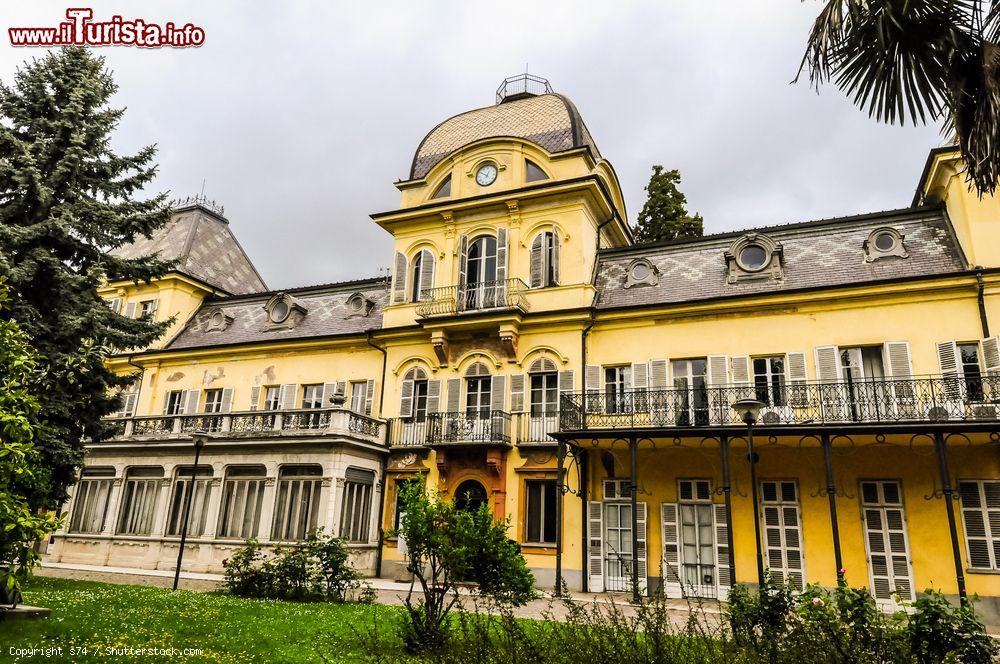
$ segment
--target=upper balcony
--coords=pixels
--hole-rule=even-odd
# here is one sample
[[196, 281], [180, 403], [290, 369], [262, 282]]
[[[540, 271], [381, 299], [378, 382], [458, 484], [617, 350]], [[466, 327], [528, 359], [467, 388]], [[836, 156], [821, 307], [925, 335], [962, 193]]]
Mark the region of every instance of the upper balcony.
[[555, 440], [548, 435], [558, 429], [558, 413], [509, 413], [497, 410], [485, 412], [453, 412], [429, 413], [421, 419], [403, 418], [392, 420], [389, 444], [394, 447], [424, 446], [428, 447], [469, 445], [478, 446], [508, 447], [515, 444], [554, 444]]
[[745, 427], [731, 406], [739, 399], [753, 398], [766, 404], [758, 418], [758, 425], [764, 427], [830, 425], [875, 425], [954, 422], [1000, 422], [1000, 376], [968, 378], [931, 377], [900, 380], [863, 380], [840, 382], [787, 384], [782, 381], [756, 385], [655, 390], [597, 391], [563, 394], [561, 398], [560, 431], [577, 431], [629, 429], [682, 429], [706, 427]]
[[481, 282], [422, 290], [420, 297], [420, 301], [416, 308], [416, 314], [422, 318], [491, 311], [516, 311], [523, 313], [528, 311], [528, 302], [525, 294], [529, 287], [519, 278], [510, 278], [505, 280]]
[[236, 412], [223, 414], [208, 413], [184, 415], [140, 416], [125, 418], [112, 418], [104, 421], [113, 429], [113, 435], [107, 442], [154, 442], [187, 439], [195, 432], [204, 431], [221, 440], [270, 439], [281, 437], [326, 436], [346, 437], [363, 442], [381, 445], [385, 444], [385, 422], [341, 408]]

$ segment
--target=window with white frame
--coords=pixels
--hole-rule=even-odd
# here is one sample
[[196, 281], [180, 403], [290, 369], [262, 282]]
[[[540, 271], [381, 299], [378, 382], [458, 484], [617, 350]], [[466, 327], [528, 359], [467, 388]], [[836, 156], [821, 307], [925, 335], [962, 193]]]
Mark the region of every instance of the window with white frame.
[[205, 390], [204, 413], [218, 413], [222, 411], [223, 397], [223, 389], [210, 389]]
[[266, 482], [266, 468], [262, 466], [235, 466], [227, 468], [220, 505], [219, 523], [217, 535], [221, 538], [229, 538], [244, 539], [258, 536], [260, 516], [262, 510], [264, 489]]
[[340, 536], [351, 542], [368, 543], [372, 508], [372, 496], [375, 479], [375, 473], [369, 470], [354, 468], [348, 468], [345, 473], [345, 478], [343, 490], [340, 529]]
[[1000, 481], [980, 480], [963, 480], [957, 483], [961, 502], [968, 562], [969, 567], [973, 569], [1000, 570]]
[[841, 380], [881, 380], [885, 377], [881, 345], [867, 347], [840, 347]]
[[491, 393], [492, 377], [488, 375], [483, 376], [470, 376], [465, 379], [466, 383], [466, 414], [471, 417], [484, 418], [489, 418], [491, 409]]
[[423, 269], [430, 269], [430, 266], [424, 266], [423, 261], [424, 254], [421, 250], [415, 256], [413, 261], [410, 300], [412, 302], [417, 302], [421, 300], [421, 290], [424, 280]]
[[556, 515], [557, 485], [556, 480], [525, 480], [525, 518], [524, 543], [550, 545], [556, 542]]
[[140, 317], [144, 317], [148, 316], [154, 319], [157, 308], [157, 300], [155, 299], [141, 301], [139, 305], [140, 313]]
[[984, 393], [980, 357], [980, 347], [978, 342], [974, 343], [958, 343], [958, 350], [962, 373], [964, 380], [967, 400], [975, 402], [983, 400]]
[[529, 279], [531, 288], [543, 288], [558, 285], [558, 258], [559, 252], [558, 239], [554, 231], [544, 231], [535, 236], [530, 249], [530, 270]]
[[676, 407], [675, 421], [679, 426], [705, 425], [709, 423], [709, 409], [707, 383], [707, 357], [683, 360], [675, 360], [671, 362], [671, 367], [675, 391]]
[[761, 481], [762, 524], [760, 526], [763, 530], [768, 568], [776, 581], [800, 591], [804, 590], [805, 576], [803, 566], [803, 551], [800, 509], [797, 483], [793, 480]]
[[[179, 536], [183, 528], [185, 511], [188, 513], [187, 536], [198, 537], [205, 533], [212, 482], [213, 470], [211, 466], [199, 466], [195, 469], [181, 466], [178, 470], [173, 484], [166, 535], [171, 536]], [[190, 508], [188, 508], [189, 493], [190, 495]], [[192, 470], [194, 470], [194, 477], [192, 481]]]
[[785, 406], [785, 356], [780, 356], [752, 358], [756, 399], [769, 406]]
[[629, 412], [628, 393], [631, 381], [631, 368], [628, 364], [620, 366], [610, 366], [604, 368], [606, 410], [609, 414], [624, 413]]
[[299, 465], [295, 466], [283, 466], [279, 471], [272, 537], [276, 541], [296, 541], [304, 539], [306, 534], [317, 527], [322, 481], [322, 468], [317, 465]]
[[126, 474], [123, 490], [118, 532], [122, 534], [141, 535], [151, 534], [156, 516], [155, 512], [161, 484], [164, 474], [163, 467], [137, 467], [129, 469]]
[[323, 407], [322, 399], [323, 391], [323, 384], [302, 385], [302, 395], [301, 408], [306, 409], [318, 409]]
[[107, 301], [108, 305], [114, 313], [120, 313], [122, 306], [122, 302], [121, 298], [115, 298], [111, 299]]
[[184, 391], [180, 390], [173, 390], [168, 392], [166, 397], [166, 401], [164, 413], [167, 415], [178, 415], [182, 413], [183, 409], [183, 405]]
[[107, 516], [110, 495], [115, 475], [115, 469], [111, 467], [86, 467], [81, 473], [81, 478], [76, 486], [73, 510], [68, 530], [73, 533], [99, 533], [103, 531]]
[[266, 386], [264, 390], [263, 405], [263, 410], [271, 411], [279, 409], [280, 403], [280, 386], [275, 385], [273, 386]]
[[356, 413], [364, 414], [366, 405], [367, 393], [367, 381], [356, 381], [350, 383], [351, 389], [350, 406], [350, 410]]

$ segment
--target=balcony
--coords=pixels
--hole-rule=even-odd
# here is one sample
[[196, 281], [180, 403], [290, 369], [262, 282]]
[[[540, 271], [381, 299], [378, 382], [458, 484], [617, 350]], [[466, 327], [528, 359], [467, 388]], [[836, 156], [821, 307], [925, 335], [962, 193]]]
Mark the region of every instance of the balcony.
[[541, 414], [517, 413], [511, 414], [501, 411], [493, 411], [487, 416], [470, 415], [463, 412], [430, 414], [422, 421], [410, 419], [396, 419], [391, 422], [390, 447], [425, 446], [447, 444], [492, 444], [505, 446], [514, 444], [525, 445], [550, 445], [556, 442], [549, 434], [558, 431], [559, 417], [557, 412]]
[[424, 318], [479, 312], [515, 310], [524, 313], [528, 311], [528, 304], [524, 293], [529, 289], [522, 280], [514, 278], [504, 280], [484, 282], [423, 290], [416, 311], [417, 315]]
[[232, 440], [255, 438], [276, 438], [284, 436], [323, 435], [345, 436], [371, 443], [384, 444], [384, 421], [340, 408], [268, 411], [253, 411], [222, 414], [207, 414], [148, 416], [106, 419], [105, 423], [111, 428], [111, 436], [106, 442], [138, 441], [147, 442], [187, 439], [196, 431], [204, 431], [214, 434], [217, 439]]
[[740, 398], [755, 398], [766, 404], [759, 417], [759, 426], [781, 426], [963, 422], [1000, 422], [1000, 376], [976, 378], [927, 377], [902, 380], [849, 381], [838, 383], [775, 384], [693, 389], [633, 390], [616, 393], [594, 391], [562, 394], [559, 430], [576, 431], [611, 429], [655, 429], [744, 426], [730, 406]]

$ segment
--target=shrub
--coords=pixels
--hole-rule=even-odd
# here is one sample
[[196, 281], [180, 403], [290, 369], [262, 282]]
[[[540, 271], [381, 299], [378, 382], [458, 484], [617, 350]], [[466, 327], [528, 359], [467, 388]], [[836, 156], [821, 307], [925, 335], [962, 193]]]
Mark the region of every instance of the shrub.
[[[224, 585], [230, 593], [236, 596], [307, 601], [347, 601], [350, 591], [361, 588], [361, 576], [349, 563], [346, 544], [342, 539], [324, 535], [320, 529], [307, 534], [306, 539], [293, 545], [276, 547], [270, 559], [265, 555], [256, 539], [251, 539], [224, 561], [225, 574]], [[363, 594], [363, 598], [370, 599], [370, 594]]]
[[941, 593], [927, 589], [913, 604], [914, 612], [909, 617], [906, 631], [914, 658], [922, 663], [957, 661], [967, 664], [984, 664], [992, 662], [998, 651], [996, 643], [987, 635], [983, 624], [969, 602], [959, 607], [949, 603]]

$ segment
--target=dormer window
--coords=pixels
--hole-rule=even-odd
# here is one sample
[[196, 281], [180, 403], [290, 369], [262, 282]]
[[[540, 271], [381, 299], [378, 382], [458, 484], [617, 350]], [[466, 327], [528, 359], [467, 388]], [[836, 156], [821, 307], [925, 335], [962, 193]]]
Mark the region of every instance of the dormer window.
[[746, 280], [774, 279], [779, 280], [783, 278], [783, 249], [781, 244], [765, 235], [757, 233], [747, 233], [736, 240], [723, 255], [727, 265], [727, 282], [731, 284]]
[[209, 314], [208, 321], [206, 327], [206, 331], [212, 332], [225, 330], [234, 320], [233, 316], [229, 315], [221, 308], [217, 308]]
[[449, 174], [441, 183], [430, 198], [433, 199], [445, 198], [451, 195], [451, 188], [452, 176]]
[[352, 295], [347, 299], [346, 304], [348, 311], [347, 318], [360, 316], [367, 317], [375, 306], [374, 302], [358, 291]]
[[307, 310], [299, 300], [286, 293], [278, 293], [268, 300], [264, 307], [267, 313], [270, 324], [270, 329], [283, 328], [292, 328], [306, 315]]
[[659, 270], [647, 259], [641, 258], [632, 261], [626, 270], [626, 279], [625, 288], [630, 288], [642, 285], [658, 285]]
[[549, 179], [549, 176], [536, 164], [530, 160], [525, 159], [525, 169], [526, 173], [525, 182], [531, 182], [545, 180]]
[[904, 236], [894, 228], [888, 227], [882, 227], [872, 231], [864, 242], [863, 247], [866, 262], [872, 262], [880, 258], [892, 256], [907, 258], [908, 254], [904, 245]]

